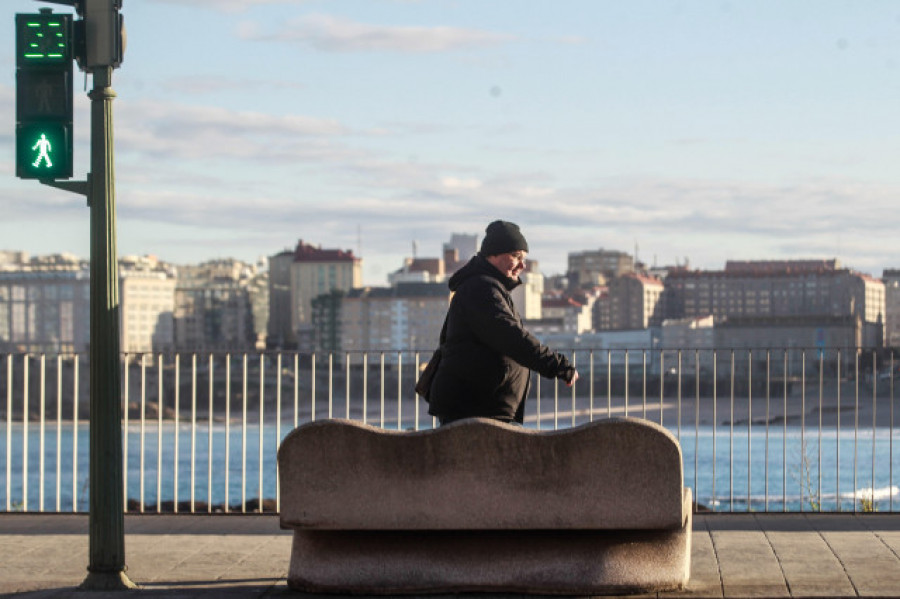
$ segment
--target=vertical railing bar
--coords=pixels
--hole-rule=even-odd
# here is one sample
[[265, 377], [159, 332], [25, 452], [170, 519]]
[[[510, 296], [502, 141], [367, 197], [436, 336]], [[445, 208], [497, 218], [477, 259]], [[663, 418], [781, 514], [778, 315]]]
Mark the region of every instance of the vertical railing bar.
[[190, 512], [195, 514], [196, 460], [196, 437], [197, 415], [197, 354], [192, 352], [191, 357], [191, 433], [190, 437], [191, 441], [190, 457]]
[[748, 456], [747, 467], [748, 471], [747, 476], [747, 510], [751, 512], [752, 468], [752, 373], [753, 356], [752, 349], [748, 349], [748, 413], [747, 436], [747, 452]]
[[397, 431], [402, 430], [402, 351], [398, 351], [397, 354]]
[[259, 359], [259, 404], [258, 433], [259, 437], [258, 448], [258, 512], [263, 514], [264, 496], [263, 484], [264, 468], [264, 413], [265, 393], [264, 389], [265, 373], [265, 354], [260, 352]]
[[682, 365], [683, 367], [682, 358], [682, 351], [680, 348], [677, 353], [677, 417], [678, 421], [677, 426], [677, 437], [680, 443], [682, 432]]
[[699, 349], [695, 349], [695, 435], [694, 458], [694, 500], [696, 505], [698, 500], [699, 486], [699, 435], [700, 413], [700, 368]]
[[559, 412], [559, 406], [558, 379], [553, 379], [554, 405], [554, 425], [553, 430], [558, 430], [559, 426], [558, 420]]
[[[419, 400], [418, 395], [414, 391], [413, 395], [414, 407], [414, 430], [419, 431]], [[420, 370], [420, 354], [417, 350], [414, 354], [415, 365], [415, 369], [414, 371], [416, 379]]]
[[39, 383], [39, 487], [38, 492], [39, 512], [44, 512], [45, 484], [45, 430], [46, 422], [45, 418], [46, 414], [46, 355], [41, 352], [39, 363], [39, 372], [40, 376]]
[[299, 353], [295, 352], [293, 356], [293, 371], [294, 381], [293, 385], [294, 399], [294, 408], [293, 427], [296, 428], [299, 423], [299, 375], [300, 377], [299, 368]]
[[80, 380], [79, 371], [79, 357], [77, 353], [73, 355], [73, 421], [72, 462], [73, 466], [72, 485], [72, 511], [77, 513], [78, 509], [77, 503], [78, 479], [78, 448], [79, 426], [79, 384]]
[[[717, 511], [718, 509], [716, 491], [717, 451], [717, 431], [718, 427], [717, 412], [717, 401], [718, 375], [717, 371], [718, 355], [718, 351], [713, 348], [713, 393], [712, 438], [713, 452], [712, 475], [712, 499], [713, 509]], [[661, 355], [661, 363], [662, 361], [662, 353]]]
[[146, 369], [146, 354], [141, 353], [140, 376], [140, 387], [141, 391], [140, 410], [140, 417], [139, 448], [140, 452], [139, 461], [139, 512], [145, 513], [145, 484], [146, 436], [146, 396], [147, 392]]
[[176, 353], [174, 356], [174, 446], [173, 469], [173, 512], [179, 513], [179, 481], [180, 467], [179, 463], [180, 453], [180, 354]]
[[29, 453], [28, 448], [29, 426], [29, 402], [28, 404], [30, 382], [29, 367], [30, 356], [26, 353], [23, 357], [23, 458], [22, 462], [23, 480], [22, 486], [23, 490], [22, 497], [22, 505], [25, 512], [29, 511], [28, 504], [28, 473]]
[[857, 496], [858, 480], [857, 476], [858, 470], [858, 441], [859, 419], [859, 361], [860, 351], [858, 347], [854, 354], [855, 359], [854, 374], [855, 379], [854, 383], [855, 393], [854, 420], [854, 439], [853, 462], [853, 492], [854, 512], [858, 512], [858, 494]]
[[123, 361], [124, 372], [123, 383], [123, 466], [123, 510], [127, 512], [129, 466], [128, 468], [129, 456], [129, 436], [130, 376], [130, 366], [131, 354], [125, 354]]
[[316, 407], [315, 403], [316, 393], [316, 353], [311, 353], [311, 378], [310, 382], [311, 386], [310, 401], [311, 412], [310, 421], [316, 421]]
[[624, 415], [627, 419], [628, 415], [629, 393], [629, 350], [626, 348], [624, 351]]
[[55, 508], [56, 512], [61, 512], [61, 469], [62, 453], [61, 449], [62, 441], [62, 378], [63, 374], [62, 365], [62, 354], [57, 354], [57, 371], [56, 375], [57, 383], [57, 408], [56, 412], [57, 416], [56, 441], [56, 477], [55, 488], [56, 492], [55, 503]]
[[12, 425], [13, 403], [13, 355], [9, 353], [6, 357], [7, 366], [6, 415], [6, 512], [10, 512], [12, 503], [11, 501], [12, 463]]
[[247, 451], [248, 397], [248, 355], [245, 351], [242, 356], [242, 413], [241, 434], [242, 434], [241, 451], [241, 513], [246, 513], [246, 497], [247, 475]]
[[226, 382], [225, 391], [225, 442], [224, 461], [224, 504], [223, 508], [225, 513], [230, 513], [230, 449], [231, 414], [231, 352], [225, 353], [225, 367], [226, 371], [225, 378]]
[[871, 499], [872, 503], [871, 505], [872, 511], [876, 511], [875, 486], [875, 469], [876, 465], [875, 461], [876, 453], [876, 434], [877, 430], [876, 426], [877, 392], [877, 364], [876, 366], [877, 357], [876, 352], [873, 348], [872, 355], [872, 460], [871, 483], [872, 494]]
[[660, 350], [660, 354], [659, 358], [660, 362], [660, 385], [659, 418], [659, 422], [660, 426], [663, 426], [664, 416], [664, 382], [665, 378], [664, 357], [664, 350]]
[[158, 359], [157, 376], [158, 382], [157, 395], [157, 410], [158, 414], [157, 427], [157, 480], [156, 484], [157, 494], [157, 513], [162, 512], [162, 478], [163, 430], [164, 392], [164, 358], [162, 353], [158, 353]]
[[382, 350], [379, 355], [380, 363], [380, 428], [385, 429], [385, 353]]
[[328, 393], [327, 397], [328, 401], [327, 408], [328, 418], [333, 419], [333, 352], [329, 352], [328, 357]]
[[208, 404], [207, 427], [208, 431], [207, 442], [207, 464], [208, 468], [207, 473], [207, 512], [212, 514], [213, 502], [212, 484], [213, 476], [214, 432], [213, 428], [214, 422], [214, 355], [211, 351], [209, 355], [208, 372]]
[[835, 462], [836, 466], [835, 478], [836, 484], [836, 508], [839, 513], [841, 510], [840, 478], [840, 437], [841, 415], [841, 374], [842, 370], [841, 357], [841, 350], [837, 349], [837, 375], [836, 414], [835, 444], [836, 458]]
[[822, 427], [823, 423], [823, 410], [824, 394], [823, 390], [824, 384], [824, 351], [819, 348], [819, 395], [818, 418], [818, 429], [817, 450], [818, 454], [817, 467], [817, 494], [816, 499], [817, 511], [822, 512], [822, 453], [823, 431]]
[[731, 358], [730, 379], [730, 405], [729, 428], [729, 493], [730, 511], [734, 512], [734, 415], [735, 387], [735, 352], [733, 348], [730, 354]]
[[782, 511], [786, 513], [787, 509], [786, 491], [787, 485], [787, 428], [788, 412], [787, 408], [788, 398], [788, 351], [785, 347], [783, 354], [783, 416], [782, 420], [783, 426], [782, 439]]
[[647, 415], [647, 350], [643, 348], [642, 353], [642, 418], [646, 419]]
[[612, 372], [611, 361], [611, 349], [607, 349], [607, 418], [611, 418], [612, 414], [611, 402], [612, 390]]
[[363, 363], [362, 367], [363, 371], [362, 378], [362, 399], [363, 419], [363, 423], [366, 424], [368, 420], [368, 351], [363, 352]]
[[769, 510], [769, 450], [770, 430], [771, 416], [770, 418], [771, 396], [771, 349], [766, 349], [766, 408], [765, 445], [764, 470], [765, 483], [764, 484], [764, 508], [767, 513]]
[[[276, 435], [275, 440], [276, 458], [277, 456], [277, 450], [281, 441], [281, 423], [282, 401], [282, 353], [278, 352], [276, 362], [277, 369], [276, 382], [277, 387], [276, 398]], [[280, 474], [277, 465], [277, 458], [275, 462], [276, 500], [276, 512], [280, 512]]]
[[345, 417], [349, 420], [351, 417], [351, 364], [350, 366], [351, 356], [350, 352], [344, 352], [345, 360]]
[[[576, 396], [576, 384], [573, 384], [571, 388], [572, 409], [571, 424], [573, 428], [576, 424], [576, 413], [577, 409]], [[577, 369], [577, 353], [573, 348], [572, 353], [572, 366]]]
[[802, 348], [801, 353], [801, 424], [800, 428], [801, 446], [800, 483], [800, 512], [804, 511], [803, 503], [804, 501], [804, 482], [808, 469], [808, 464], [805, 468], [803, 462], [806, 461], [805, 415], [806, 411], [806, 350]]
[[891, 366], [890, 387], [890, 402], [891, 416], [888, 439], [888, 486], [892, 491], [890, 495], [889, 506], [890, 511], [894, 512], [894, 495], [893, 491], [894, 487], [894, 371], [894, 350], [891, 350]]
[[592, 348], [589, 353], [589, 421], [592, 422], [594, 415], [594, 351]]

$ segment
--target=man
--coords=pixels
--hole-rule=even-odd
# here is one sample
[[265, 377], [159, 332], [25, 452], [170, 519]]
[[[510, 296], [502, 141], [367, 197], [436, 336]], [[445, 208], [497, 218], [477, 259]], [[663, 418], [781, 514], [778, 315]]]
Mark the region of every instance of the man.
[[524, 405], [530, 383], [530, 369], [545, 377], [563, 379], [570, 387], [578, 379], [578, 373], [565, 357], [543, 345], [525, 329], [514, 307], [510, 292], [521, 283], [519, 275], [525, 269], [528, 245], [518, 226], [510, 222], [498, 220], [488, 226], [479, 253], [451, 277], [448, 285], [453, 294], [446, 321], [446, 332], [441, 345], [442, 357], [431, 386], [429, 413], [437, 417], [442, 424], [469, 417], [486, 417], [508, 422], [523, 423]]

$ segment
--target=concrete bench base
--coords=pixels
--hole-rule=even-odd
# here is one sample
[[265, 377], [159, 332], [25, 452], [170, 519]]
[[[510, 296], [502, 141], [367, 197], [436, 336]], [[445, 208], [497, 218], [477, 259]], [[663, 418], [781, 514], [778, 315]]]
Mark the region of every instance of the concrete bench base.
[[692, 490], [683, 486], [682, 454], [675, 436], [657, 424], [631, 419], [597, 421], [568, 430], [539, 432], [480, 418], [453, 422], [436, 430], [412, 432], [386, 431], [359, 423], [337, 420], [309, 422], [288, 434], [279, 450], [282, 526], [295, 531], [288, 580], [292, 589], [309, 592], [374, 595], [479, 592], [586, 595], [682, 589], [689, 578], [692, 516]]
[[321, 593], [393, 594], [484, 592], [585, 595], [674, 590], [684, 588], [690, 568], [691, 517], [679, 531], [327, 531], [295, 530], [288, 581], [290, 588], [299, 591]]

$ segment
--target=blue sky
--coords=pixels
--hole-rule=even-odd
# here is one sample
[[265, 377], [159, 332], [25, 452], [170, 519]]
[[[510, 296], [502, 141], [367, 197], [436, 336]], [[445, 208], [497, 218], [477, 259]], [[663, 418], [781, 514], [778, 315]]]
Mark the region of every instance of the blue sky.
[[[114, 73], [119, 254], [152, 254], [179, 264], [229, 256], [251, 261], [293, 246], [298, 240], [360, 252], [367, 284], [382, 284], [417, 242], [419, 256], [437, 256], [452, 232], [478, 233], [496, 217], [518, 222], [546, 275], [564, 271], [567, 253], [602, 248], [637, 252], [644, 262], [721, 269], [727, 259], [838, 258], [846, 265], [879, 277], [883, 268], [900, 267], [900, 167], [900, 2], [872, 0], [694, 0], [124, 0], [128, 42], [124, 65]], [[59, 6], [24, 0], [6, 0], [7, 24], [0, 33], [0, 119], [8, 124], [0, 130], [0, 248], [89, 256], [88, 210], [79, 196], [14, 178], [14, 13]], [[84, 75], [76, 71], [76, 179], [88, 171], [89, 114]]]

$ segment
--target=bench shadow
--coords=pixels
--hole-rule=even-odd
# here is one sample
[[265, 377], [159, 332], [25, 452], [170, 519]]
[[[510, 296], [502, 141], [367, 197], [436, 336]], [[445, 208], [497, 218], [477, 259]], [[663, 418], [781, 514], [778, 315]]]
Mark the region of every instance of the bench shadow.
[[782, 513], [707, 513], [695, 514], [694, 530], [698, 532], [709, 530], [738, 531], [806, 532], [811, 531], [849, 532], [900, 531], [900, 513], [798, 513], [794, 512]]

